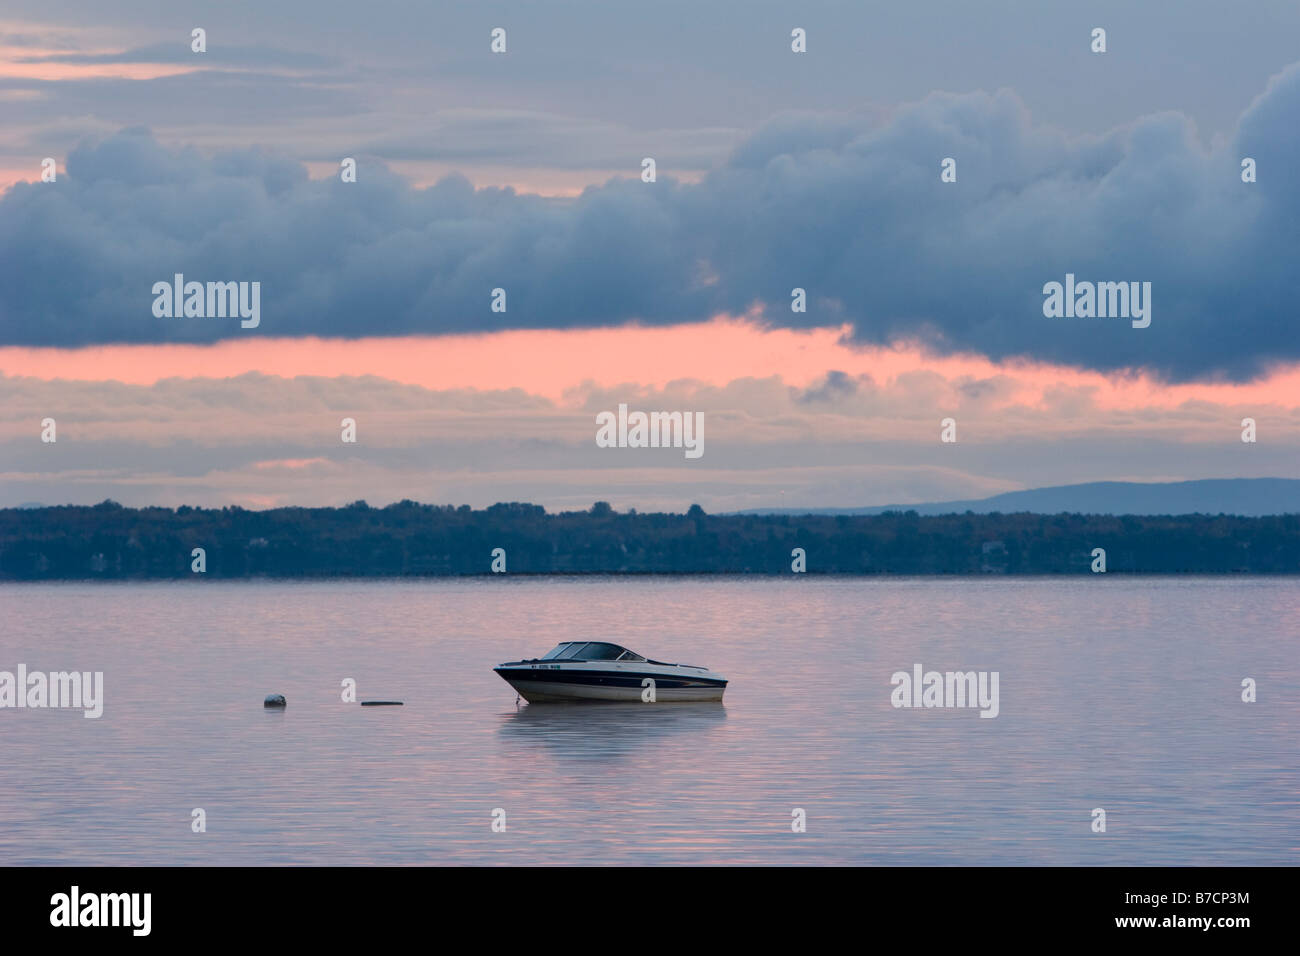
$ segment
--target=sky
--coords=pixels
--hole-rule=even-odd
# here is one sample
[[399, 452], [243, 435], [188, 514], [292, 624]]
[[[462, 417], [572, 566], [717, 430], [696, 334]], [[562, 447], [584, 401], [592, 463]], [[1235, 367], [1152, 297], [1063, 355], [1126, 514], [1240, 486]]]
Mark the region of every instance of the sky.
[[[564, 511], [605, 499], [621, 510], [846, 507], [956, 499], [1080, 481], [1300, 476], [1300, 350], [1293, 285], [1300, 245], [1300, 5], [1279, 2], [1023, 3], [676, 2], [244, 2], [9, 0], [0, 18], [0, 507], [30, 502], [269, 507], [416, 500], [477, 506], [518, 499]], [[620, 408], [702, 415], [705, 452], [598, 445], [596, 416]], [[173, 315], [154, 286], [181, 281], [259, 283], [256, 326], [232, 316]], [[1147, 317], [1045, 315], [1050, 283], [1125, 283]], [[1242, 442], [1242, 419], [1254, 419], [1257, 441]], [[793, 29], [805, 30], [806, 53], [791, 50]], [[492, 52], [493, 29], [505, 30], [505, 53]], [[355, 160], [355, 183], [340, 176], [343, 158]]]

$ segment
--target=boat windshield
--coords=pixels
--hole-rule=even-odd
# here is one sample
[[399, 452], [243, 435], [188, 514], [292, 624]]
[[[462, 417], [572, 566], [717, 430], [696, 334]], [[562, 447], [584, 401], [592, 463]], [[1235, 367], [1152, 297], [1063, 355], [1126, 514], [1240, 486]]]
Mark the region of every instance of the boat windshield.
[[560, 644], [545, 655], [541, 660], [583, 660], [587, 661], [616, 660], [638, 662], [647, 660], [622, 646], [606, 642], [565, 642]]
[[582, 647], [582, 643], [566, 642], [562, 642], [540, 659], [545, 660], [550, 660], [559, 658], [562, 656], [567, 657], [571, 656], [571, 652]]
[[580, 658], [586, 660], [616, 660], [626, 652], [625, 648], [611, 643], [601, 642], [592, 642], [585, 645]]

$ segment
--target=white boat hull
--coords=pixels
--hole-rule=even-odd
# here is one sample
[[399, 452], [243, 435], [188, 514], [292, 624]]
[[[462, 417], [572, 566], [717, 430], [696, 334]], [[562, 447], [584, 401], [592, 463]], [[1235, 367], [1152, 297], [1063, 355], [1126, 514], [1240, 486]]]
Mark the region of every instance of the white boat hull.
[[727, 685], [727, 679], [703, 667], [640, 660], [558, 661], [545, 659], [514, 662], [497, 667], [495, 672], [529, 702], [589, 700], [610, 701], [643, 701], [653, 681], [653, 702], [699, 701], [720, 701]]

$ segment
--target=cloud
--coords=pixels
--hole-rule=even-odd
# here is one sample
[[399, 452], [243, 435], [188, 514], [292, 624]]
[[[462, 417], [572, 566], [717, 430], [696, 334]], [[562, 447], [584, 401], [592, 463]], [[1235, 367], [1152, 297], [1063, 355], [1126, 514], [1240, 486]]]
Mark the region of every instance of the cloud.
[[428, 160], [516, 165], [524, 158], [519, 144], [527, 143], [526, 162], [554, 169], [608, 170], [621, 168], [639, 171], [641, 159], [649, 152], [667, 168], [677, 171], [695, 171], [710, 168], [719, 154], [724, 155], [741, 136], [741, 131], [724, 127], [708, 128], [641, 130], [618, 124], [548, 113], [501, 109], [451, 109], [423, 113], [419, 123], [364, 141], [363, 150], [391, 161]]
[[[205, 69], [140, 80], [126, 77], [102, 76], [54, 80], [0, 78], [0, 89], [39, 94], [37, 99], [6, 107], [6, 122], [42, 131], [52, 124], [84, 123], [92, 116], [97, 124], [112, 122], [119, 128], [134, 127], [146, 120], [151, 125], [167, 125], [182, 131], [215, 125], [229, 129], [252, 123], [264, 125], [299, 123], [311, 119], [328, 119], [343, 125], [365, 109], [357, 92], [344, 84], [279, 74], [237, 70]], [[75, 151], [93, 163], [94, 149]]]
[[[852, 395], [858, 390], [858, 383], [853, 377], [842, 371], [836, 370], [831, 370], [826, 375], [823, 381], [799, 393], [795, 400], [804, 404], [824, 403], [841, 396]], [[869, 377], [865, 380], [870, 381]]]
[[[1300, 187], [1289, 172], [1300, 167], [1299, 65], [1278, 76], [1245, 113], [1233, 138], [1203, 149], [1188, 119], [1173, 112], [1151, 116], [1099, 137], [1071, 138], [1035, 123], [1013, 93], [936, 94], [895, 112], [887, 123], [857, 115], [782, 115], [697, 184], [682, 185], [663, 169], [658, 183], [616, 179], [565, 202], [491, 188], [476, 191], [460, 176], [415, 190], [375, 162], [363, 162], [356, 184], [309, 179], [302, 165], [256, 151], [168, 150], [137, 129], [76, 149], [56, 184], [18, 184], [0, 199], [0, 344], [69, 346], [108, 342], [205, 341], [250, 334], [228, 319], [155, 319], [151, 286], [179, 272], [194, 280], [258, 280], [263, 285], [260, 334], [362, 336], [679, 322], [758, 309], [772, 325], [823, 326], [849, 322], [860, 342], [919, 341], [939, 351], [970, 351], [998, 359], [1018, 356], [1100, 370], [1146, 368], [1172, 380], [1251, 379], [1276, 362], [1300, 359], [1300, 336], [1294, 335], [1292, 273], [1299, 250]], [[1152, 326], [1137, 331], [1122, 319], [1044, 319], [1042, 285], [1069, 272], [1081, 279], [1152, 282]], [[938, 162], [947, 155], [958, 159], [958, 183], [940, 183]], [[1259, 183], [1242, 184], [1238, 164], [1243, 155], [1257, 159]], [[790, 291], [808, 289], [808, 313], [790, 313]], [[490, 311], [490, 292], [507, 289], [507, 312]]]
[[28, 63], [100, 64], [156, 63], [184, 64], [196, 67], [253, 66], [261, 68], [318, 69], [338, 67], [341, 63], [340, 58], [307, 52], [252, 45], [213, 44], [211, 49], [200, 55], [192, 52], [188, 35], [176, 42], [162, 43], [120, 51], [101, 53], [71, 52], [17, 57], [15, 62]]
[[[433, 389], [372, 377], [288, 377], [252, 373], [226, 378], [167, 378], [148, 384], [0, 376], [0, 506], [30, 501], [93, 503], [108, 496], [127, 504], [342, 504], [361, 497], [376, 505], [405, 498], [482, 506], [501, 500], [529, 500], [554, 508], [584, 507], [601, 498], [623, 507], [684, 509], [695, 501], [714, 511], [776, 505], [864, 505], [969, 498], [1024, 487], [1103, 480], [1273, 476], [1296, 473], [1300, 418], [1295, 410], [1231, 396], [1167, 406], [1103, 407], [1095, 389], [1036, 382], [1009, 372], [983, 388], [984, 379], [919, 369], [886, 381], [834, 372], [810, 392], [773, 376], [740, 378], [717, 385], [682, 379], [662, 386], [577, 384], [558, 402], [518, 389]], [[622, 403], [634, 410], [700, 411], [705, 415], [705, 455], [691, 462], [675, 449], [603, 449], [595, 444], [596, 414]], [[1258, 419], [1260, 444], [1242, 444], [1238, 424], [1246, 414]], [[940, 420], [950, 414], [958, 419], [958, 444], [940, 443]], [[343, 417], [356, 419], [358, 442], [346, 445], [339, 439]], [[42, 420], [57, 421], [57, 443], [41, 442]]]

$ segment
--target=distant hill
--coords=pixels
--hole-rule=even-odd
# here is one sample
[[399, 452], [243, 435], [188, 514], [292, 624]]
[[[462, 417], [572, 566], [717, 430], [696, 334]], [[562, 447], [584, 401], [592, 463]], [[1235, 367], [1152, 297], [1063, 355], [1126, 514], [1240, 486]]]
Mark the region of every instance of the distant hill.
[[961, 514], [970, 511], [978, 514], [1003, 513], [1135, 515], [1144, 516], [1193, 514], [1259, 516], [1300, 513], [1300, 479], [1258, 478], [1254, 479], [1212, 479], [1162, 483], [1104, 481], [1009, 492], [981, 499], [854, 508], [804, 508], [752, 509], [741, 514], [818, 514], [875, 515], [890, 511], [914, 511], [921, 515]]

